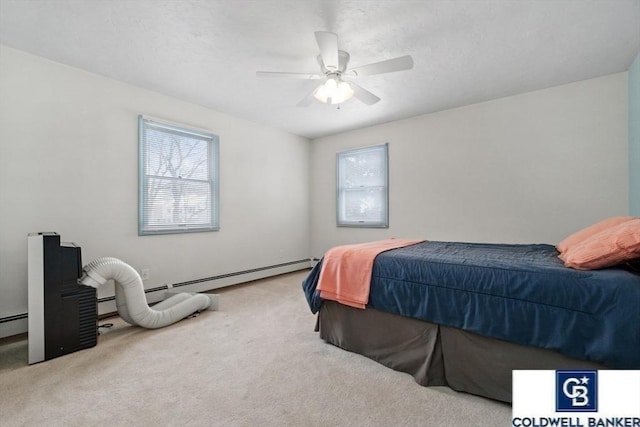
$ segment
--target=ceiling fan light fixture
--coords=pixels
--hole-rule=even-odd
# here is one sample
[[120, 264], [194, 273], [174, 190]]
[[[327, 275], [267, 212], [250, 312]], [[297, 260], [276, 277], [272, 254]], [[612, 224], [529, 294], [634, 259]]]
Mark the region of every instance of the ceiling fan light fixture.
[[338, 78], [329, 78], [323, 85], [319, 86], [314, 95], [317, 100], [324, 103], [335, 104], [339, 104], [344, 102], [351, 98], [354, 94], [354, 90], [349, 83], [343, 81]]

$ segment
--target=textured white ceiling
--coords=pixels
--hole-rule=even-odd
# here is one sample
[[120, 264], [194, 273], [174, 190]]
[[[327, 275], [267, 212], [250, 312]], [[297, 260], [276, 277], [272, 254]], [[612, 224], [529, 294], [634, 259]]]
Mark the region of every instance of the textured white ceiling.
[[[312, 139], [334, 133], [627, 70], [640, 50], [640, 0], [427, 0], [417, 1], [217, 0], [0, 0], [0, 43], [50, 59]], [[383, 99], [371, 107], [352, 99], [340, 107], [315, 103], [304, 109], [295, 106], [313, 87], [314, 81], [255, 78], [256, 70], [318, 73], [318, 50], [313, 32], [319, 30], [337, 32], [341, 49], [350, 53], [352, 67], [410, 54], [415, 62], [414, 70], [358, 78], [358, 83]]]

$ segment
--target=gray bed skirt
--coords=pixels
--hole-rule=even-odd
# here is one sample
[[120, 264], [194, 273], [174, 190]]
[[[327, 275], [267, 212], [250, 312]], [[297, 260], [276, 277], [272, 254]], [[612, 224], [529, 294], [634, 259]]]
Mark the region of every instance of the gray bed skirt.
[[528, 370], [545, 369], [607, 369], [599, 364], [569, 358], [551, 350], [519, 345], [419, 320], [379, 311], [369, 308], [363, 310], [350, 307], [331, 301], [324, 301], [318, 316], [320, 338], [343, 349], [363, 355], [397, 371], [405, 372], [413, 376], [418, 384], [425, 386], [448, 386], [453, 390], [470, 393], [505, 402], [512, 402], [512, 388], [511, 371], [518, 369]]

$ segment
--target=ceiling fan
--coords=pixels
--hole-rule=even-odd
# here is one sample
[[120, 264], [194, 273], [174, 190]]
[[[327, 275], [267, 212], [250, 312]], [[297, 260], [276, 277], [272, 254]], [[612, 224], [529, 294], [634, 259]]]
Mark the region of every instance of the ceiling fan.
[[338, 49], [338, 36], [332, 32], [318, 31], [314, 33], [320, 52], [317, 58], [322, 74], [294, 73], [288, 72], [260, 71], [256, 72], [257, 77], [278, 77], [313, 80], [323, 80], [321, 84], [303, 98], [296, 106], [303, 107], [309, 106], [316, 99], [323, 103], [334, 104], [339, 104], [348, 100], [353, 96], [369, 106], [378, 102], [380, 98], [350, 80], [362, 76], [381, 74], [405, 70], [413, 68], [413, 58], [408, 55], [366, 65], [347, 70], [350, 55], [346, 52]]

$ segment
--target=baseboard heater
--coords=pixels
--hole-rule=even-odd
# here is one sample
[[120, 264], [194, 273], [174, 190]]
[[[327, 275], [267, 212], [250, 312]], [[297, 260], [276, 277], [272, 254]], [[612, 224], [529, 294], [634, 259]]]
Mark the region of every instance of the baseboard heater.
[[[79, 283], [79, 279], [83, 276], [83, 270], [80, 247], [74, 243], [61, 242], [60, 237], [57, 233], [32, 233], [28, 235], [28, 314], [24, 313], [0, 318], [0, 324], [28, 319], [29, 364], [47, 360], [97, 345], [98, 311], [98, 304], [117, 300], [115, 295], [98, 299], [96, 289]], [[144, 294], [158, 291], [162, 291], [264, 271], [300, 264], [308, 269], [309, 258], [283, 263], [177, 283], [143, 290]]]
[[33, 233], [28, 236], [28, 352], [29, 365], [95, 346], [97, 342], [97, 324], [98, 320], [97, 293], [95, 288], [78, 284], [78, 280], [82, 275], [81, 248], [73, 243], [61, 242], [58, 233]]

